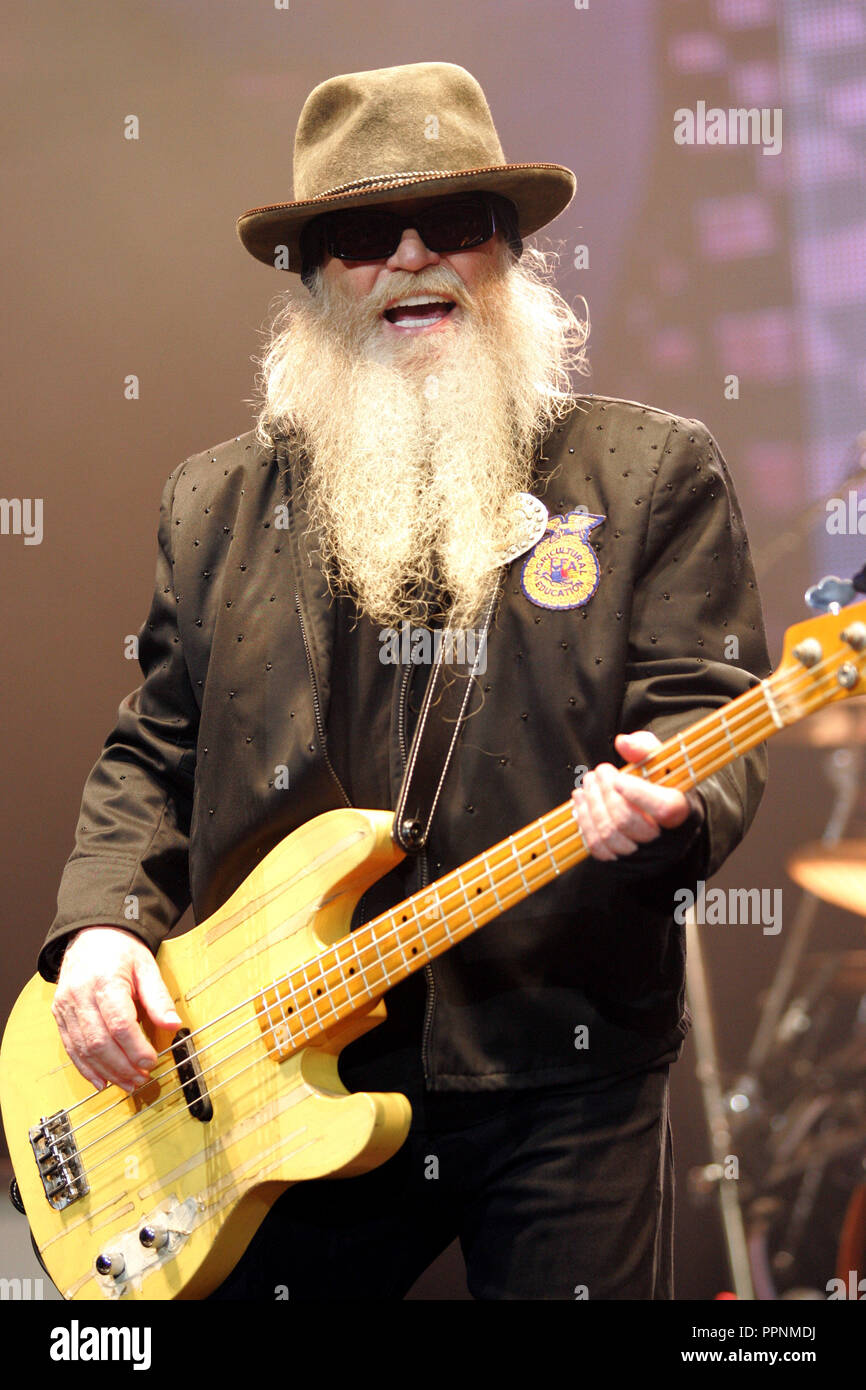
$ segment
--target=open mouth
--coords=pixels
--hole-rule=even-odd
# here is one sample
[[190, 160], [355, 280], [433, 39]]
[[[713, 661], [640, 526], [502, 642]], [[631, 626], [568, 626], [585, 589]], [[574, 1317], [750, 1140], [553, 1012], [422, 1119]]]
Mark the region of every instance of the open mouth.
[[417, 295], [404, 297], [385, 309], [383, 317], [394, 326], [405, 329], [421, 329], [432, 327], [446, 319], [455, 308], [455, 302], [442, 296]]

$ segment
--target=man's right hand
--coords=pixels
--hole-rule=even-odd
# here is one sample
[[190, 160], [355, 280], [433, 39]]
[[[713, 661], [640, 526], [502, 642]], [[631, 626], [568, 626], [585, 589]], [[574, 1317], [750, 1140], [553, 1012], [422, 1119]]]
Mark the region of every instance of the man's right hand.
[[63, 957], [52, 1009], [65, 1049], [78, 1070], [99, 1091], [109, 1082], [130, 1092], [146, 1082], [158, 1056], [140, 1025], [138, 1007], [153, 1025], [172, 1031], [182, 1025], [150, 949], [134, 935], [120, 928], [96, 925], [81, 929], [71, 940]]

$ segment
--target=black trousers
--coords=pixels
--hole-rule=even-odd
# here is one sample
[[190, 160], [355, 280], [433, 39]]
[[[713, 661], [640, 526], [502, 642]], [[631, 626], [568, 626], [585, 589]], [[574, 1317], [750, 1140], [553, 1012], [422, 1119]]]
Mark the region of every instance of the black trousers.
[[403, 1298], [421, 1274], [456, 1237], [461, 1242], [470, 1293], [477, 1299], [672, 1299], [673, 1172], [667, 1064], [592, 1092], [570, 1085], [534, 1090], [413, 1097], [413, 1124], [404, 1146], [385, 1164], [356, 1178], [299, 1183], [287, 1190], [274, 1205], [235, 1269], [210, 1300], [307, 1301]]

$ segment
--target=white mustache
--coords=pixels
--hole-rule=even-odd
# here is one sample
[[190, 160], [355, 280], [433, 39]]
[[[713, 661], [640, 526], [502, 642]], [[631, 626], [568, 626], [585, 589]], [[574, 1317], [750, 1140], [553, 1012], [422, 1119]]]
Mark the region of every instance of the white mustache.
[[364, 310], [373, 318], [379, 318], [392, 301], [406, 297], [428, 294], [445, 297], [453, 301], [461, 308], [471, 310], [474, 302], [472, 296], [455, 272], [444, 273], [444, 271], [434, 275], [413, 274], [405, 272], [395, 273], [380, 286], [375, 286], [363, 301]]

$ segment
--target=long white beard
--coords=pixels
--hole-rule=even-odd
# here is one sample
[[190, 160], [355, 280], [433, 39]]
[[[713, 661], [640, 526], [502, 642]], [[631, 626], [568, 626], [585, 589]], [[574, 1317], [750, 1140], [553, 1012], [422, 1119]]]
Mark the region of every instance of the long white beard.
[[[265, 442], [281, 431], [297, 431], [308, 460], [303, 492], [312, 524], [319, 534], [332, 592], [353, 592], [359, 611], [383, 626], [427, 622], [432, 599], [456, 628], [470, 628], [478, 619], [505, 542], [513, 493], [529, 489], [537, 447], [556, 421], [573, 407], [569, 368], [587, 371], [584, 347], [589, 330], [548, 282], [544, 256], [530, 250], [516, 263], [505, 245], [472, 295], [447, 263], [414, 273], [395, 273], [362, 300], [352, 300], [318, 271], [309, 301], [288, 300], [274, 323], [262, 366], [263, 402], [258, 419], [259, 437]], [[426, 292], [446, 295], [461, 305], [463, 321], [433, 332], [385, 340], [379, 315], [389, 299]]]

